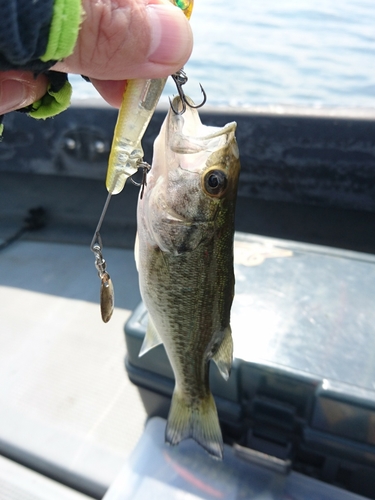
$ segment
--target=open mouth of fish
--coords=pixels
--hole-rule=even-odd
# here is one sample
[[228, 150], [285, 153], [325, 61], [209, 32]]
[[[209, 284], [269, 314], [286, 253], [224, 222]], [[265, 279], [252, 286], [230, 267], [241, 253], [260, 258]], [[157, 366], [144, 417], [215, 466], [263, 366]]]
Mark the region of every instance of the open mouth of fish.
[[[206, 126], [202, 124], [197, 109], [187, 106], [186, 110], [183, 115], [179, 115], [170, 110], [168, 116], [168, 126], [170, 142], [170, 148], [173, 152], [184, 155], [198, 153], [202, 151], [215, 151], [226, 145], [230, 140], [230, 136], [234, 137], [236, 127], [236, 123], [232, 122], [227, 124], [222, 128]], [[180, 97], [176, 96], [173, 100], [173, 107], [177, 109], [180, 102]], [[190, 103], [194, 106], [194, 102], [188, 97], [186, 97]]]

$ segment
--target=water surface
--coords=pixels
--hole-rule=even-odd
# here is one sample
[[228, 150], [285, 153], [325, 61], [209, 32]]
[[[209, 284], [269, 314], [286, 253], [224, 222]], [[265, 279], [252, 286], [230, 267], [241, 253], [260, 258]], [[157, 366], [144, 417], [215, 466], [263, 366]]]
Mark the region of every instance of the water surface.
[[[242, 0], [196, 0], [191, 21], [194, 33], [195, 43], [193, 54], [185, 69], [189, 77], [188, 91], [197, 102], [200, 98], [198, 82], [202, 83], [208, 95], [208, 104], [215, 105], [248, 106], [277, 104], [310, 106], [375, 107], [375, 0], [254, 0], [250, 2]], [[72, 77], [76, 91], [75, 97], [96, 96], [96, 91], [76, 77]], [[176, 92], [172, 82], [167, 84], [163, 99]]]

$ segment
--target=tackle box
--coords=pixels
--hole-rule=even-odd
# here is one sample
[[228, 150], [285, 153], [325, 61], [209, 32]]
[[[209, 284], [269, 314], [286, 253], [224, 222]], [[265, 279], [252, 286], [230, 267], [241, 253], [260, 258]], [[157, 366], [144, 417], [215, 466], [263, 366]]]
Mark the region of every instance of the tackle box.
[[224, 458], [222, 462], [211, 459], [193, 440], [185, 440], [176, 447], [165, 446], [164, 439], [165, 420], [155, 417], [148, 421], [144, 432], [132, 454], [102, 500], [286, 500], [363, 500], [365, 498], [293, 471], [288, 472], [280, 470], [278, 460], [269, 458], [263, 462], [250, 459], [237, 447], [224, 445]]
[[[319, 481], [318, 492], [333, 486], [346, 497], [329, 493], [312, 495], [301, 493], [288, 496], [279, 479], [277, 495], [256, 497], [295, 499], [355, 498], [359, 495], [375, 500], [375, 255], [238, 233], [235, 238], [235, 265], [236, 289], [231, 321], [234, 344], [234, 359], [231, 376], [225, 383], [213, 362], [210, 368], [210, 383], [216, 402], [225, 443], [231, 448], [233, 454], [254, 466], [274, 471], [275, 477], [299, 473], [299, 479], [308, 477]], [[167, 417], [174, 384], [173, 374], [162, 344], [139, 359], [138, 355], [146, 331], [147, 312], [142, 302], [125, 325], [127, 352], [125, 363], [129, 378], [137, 386], [149, 417]], [[189, 439], [194, 454], [199, 446]], [[213, 462], [203, 450], [208, 463]], [[232, 498], [251, 498], [245, 495]]]

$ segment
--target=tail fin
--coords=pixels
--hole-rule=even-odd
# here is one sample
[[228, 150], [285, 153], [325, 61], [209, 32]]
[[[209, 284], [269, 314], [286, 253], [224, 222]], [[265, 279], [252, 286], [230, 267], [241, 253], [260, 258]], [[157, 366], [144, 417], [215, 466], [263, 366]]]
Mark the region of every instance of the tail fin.
[[214, 458], [221, 460], [223, 456], [223, 440], [214, 399], [211, 393], [203, 400], [193, 405], [189, 405], [185, 398], [175, 389], [172, 399], [165, 435], [165, 441], [172, 445], [176, 445], [181, 441], [190, 437], [196, 441]]

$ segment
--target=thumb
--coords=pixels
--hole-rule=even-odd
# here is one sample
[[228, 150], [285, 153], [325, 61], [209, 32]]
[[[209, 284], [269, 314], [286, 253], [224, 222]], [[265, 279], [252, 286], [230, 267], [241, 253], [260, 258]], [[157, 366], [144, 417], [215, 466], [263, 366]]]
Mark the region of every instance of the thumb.
[[192, 48], [192, 32], [188, 21], [182, 11], [166, 0], [152, 0], [147, 1], [131, 0], [101, 1], [83, 0], [83, 8], [85, 12], [74, 53], [63, 61], [56, 64], [54, 69], [61, 71], [86, 75], [91, 78], [105, 80], [121, 80], [137, 78], [159, 78], [168, 76], [181, 68], [189, 58]]
[[42, 97], [46, 92], [48, 84], [48, 79], [43, 75], [39, 75], [36, 79], [31, 72], [21, 71], [11, 71], [0, 72], [0, 115], [4, 114], [17, 109], [30, 105]]

